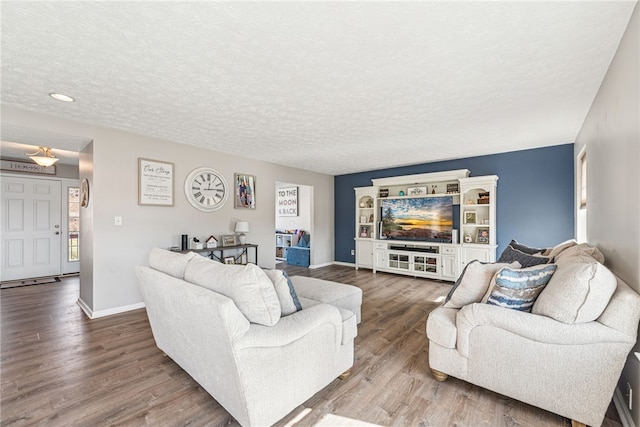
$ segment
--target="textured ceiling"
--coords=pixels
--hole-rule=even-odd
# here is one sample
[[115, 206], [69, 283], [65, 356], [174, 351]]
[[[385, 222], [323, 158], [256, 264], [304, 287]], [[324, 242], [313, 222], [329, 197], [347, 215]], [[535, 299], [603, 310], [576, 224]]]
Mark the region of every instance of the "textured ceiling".
[[[574, 142], [635, 7], [635, 1], [571, 2], [127, 2], [2, 2], [2, 103], [30, 110], [334, 175], [411, 164]], [[53, 91], [75, 96], [77, 103], [61, 103], [46, 96]]]

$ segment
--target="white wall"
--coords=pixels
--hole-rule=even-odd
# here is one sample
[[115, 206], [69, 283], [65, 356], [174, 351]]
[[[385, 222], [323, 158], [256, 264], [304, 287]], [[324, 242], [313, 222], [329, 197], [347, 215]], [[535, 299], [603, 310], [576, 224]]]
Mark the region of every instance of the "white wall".
[[[640, 222], [638, 218], [640, 207], [640, 106], [639, 64], [640, 58], [639, 7], [637, 3], [629, 25], [575, 143], [576, 158], [585, 145], [587, 152], [587, 236], [590, 244], [598, 246], [606, 256], [606, 264], [620, 277], [640, 294]], [[635, 425], [640, 427], [640, 362], [630, 354], [619, 385], [620, 390], [625, 392], [627, 381], [632, 385], [634, 398], [632, 416]], [[636, 343], [635, 351], [640, 351], [640, 343]]]
[[[334, 246], [333, 192], [333, 176], [326, 175], [221, 153], [111, 129], [89, 125], [10, 107], [3, 106], [3, 121], [22, 126], [80, 136], [94, 141], [81, 155], [80, 179], [87, 177], [91, 183], [91, 205], [83, 211], [81, 270], [81, 298], [94, 313], [107, 313], [142, 302], [134, 272], [134, 265], [146, 264], [149, 251], [154, 246], [165, 247], [180, 246], [180, 234], [204, 237], [211, 235], [231, 234], [236, 221], [242, 219], [250, 222], [251, 229], [247, 241], [260, 245], [258, 265], [265, 267], [274, 267], [275, 182], [293, 182], [314, 187], [314, 250], [315, 264], [332, 263]], [[210, 166], [222, 173], [230, 184], [235, 173], [240, 172], [256, 175], [256, 209], [252, 211], [235, 209], [231, 198], [221, 210], [211, 213], [203, 213], [194, 209], [184, 197], [183, 185], [186, 175], [195, 167]], [[175, 205], [171, 207], [138, 206], [137, 201], [138, 157], [174, 162], [175, 166]], [[114, 226], [114, 216], [123, 216], [123, 226]], [[84, 229], [92, 220], [92, 232], [89, 237]]]

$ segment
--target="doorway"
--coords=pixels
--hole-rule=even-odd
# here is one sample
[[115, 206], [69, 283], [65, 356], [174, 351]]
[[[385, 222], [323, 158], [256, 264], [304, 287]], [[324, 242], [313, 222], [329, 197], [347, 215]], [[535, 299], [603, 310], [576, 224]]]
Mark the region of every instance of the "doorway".
[[[286, 262], [288, 247], [297, 245], [299, 232], [302, 231], [308, 236], [313, 236], [313, 187], [311, 186], [281, 182], [276, 182], [276, 186], [275, 228], [276, 237], [274, 241], [275, 246], [274, 251], [276, 259], [276, 263]], [[296, 209], [295, 214], [289, 209], [280, 209], [278, 201], [280, 192], [285, 191], [290, 191], [295, 188], [296, 196]], [[310, 257], [312, 257], [312, 249], [310, 249]], [[314, 247], [310, 244], [310, 248]]]
[[62, 196], [63, 188], [67, 191], [78, 183], [37, 177], [22, 177], [10, 175], [2, 175], [1, 203], [2, 207], [2, 235], [0, 247], [1, 268], [0, 281], [5, 282], [36, 278], [58, 276], [79, 271], [79, 263], [67, 263], [69, 228], [67, 198]]

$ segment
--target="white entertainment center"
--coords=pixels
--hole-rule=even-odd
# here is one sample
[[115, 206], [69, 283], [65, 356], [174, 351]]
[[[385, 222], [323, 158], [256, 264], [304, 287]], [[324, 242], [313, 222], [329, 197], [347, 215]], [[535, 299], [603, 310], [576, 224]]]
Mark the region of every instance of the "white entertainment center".
[[[372, 179], [372, 186], [354, 188], [356, 204], [355, 233], [355, 268], [370, 268], [374, 272], [381, 271], [451, 281], [455, 281], [467, 263], [475, 259], [485, 262], [494, 262], [496, 257], [496, 192], [498, 179], [497, 175], [469, 177], [469, 169]], [[454, 205], [459, 205], [459, 224], [446, 238], [416, 239], [389, 238], [382, 232], [383, 200], [413, 200], [451, 196]]]

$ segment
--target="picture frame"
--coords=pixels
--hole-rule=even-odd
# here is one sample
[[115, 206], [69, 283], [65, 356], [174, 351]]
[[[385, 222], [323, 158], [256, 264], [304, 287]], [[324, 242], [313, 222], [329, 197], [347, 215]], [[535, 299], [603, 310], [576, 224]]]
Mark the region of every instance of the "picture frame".
[[174, 206], [174, 163], [143, 158], [138, 158], [138, 205], [145, 206]]
[[235, 259], [235, 257], [231, 256], [223, 258], [224, 264], [230, 264], [228, 265], [235, 264], [236, 264]]
[[478, 228], [476, 234], [476, 243], [483, 244], [489, 244], [489, 228], [487, 228], [481, 227], [483, 228]]
[[256, 209], [256, 190], [255, 185], [256, 181], [256, 177], [253, 175], [238, 173], [234, 173], [234, 207], [237, 209]]
[[427, 194], [427, 187], [425, 186], [418, 186], [416, 187], [408, 187], [407, 190], [407, 194], [410, 195], [423, 195]]
[[231, 246], [235, 246], [236, 244], [236, 235], [232, 234], [233, 235], [225, 235], [221, 236], [222, 244], [223, 247]]
[[475, 211], [465, 211], [464, 214], [464, 224], [477, 224], [477, 212]]
[[360, 229], [359, 237], [366, 238], [370, 237], [370, 227], [368, 226], [361, 226]]

